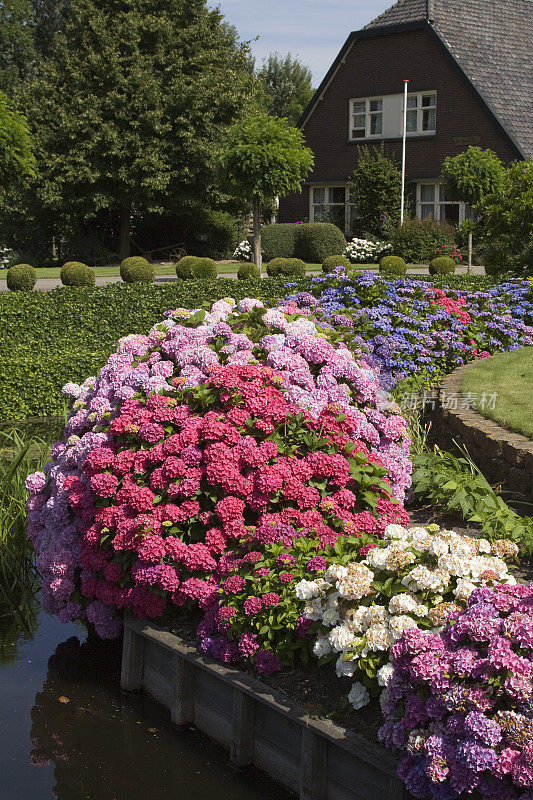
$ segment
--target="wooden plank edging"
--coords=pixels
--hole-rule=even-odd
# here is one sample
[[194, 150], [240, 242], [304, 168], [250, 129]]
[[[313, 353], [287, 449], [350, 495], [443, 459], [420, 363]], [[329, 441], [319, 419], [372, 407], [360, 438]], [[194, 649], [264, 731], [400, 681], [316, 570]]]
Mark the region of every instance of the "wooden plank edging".
[[[365, 762], [376, 772], [381, 773], [388, 784], [388, 793], [378, 800], [401, 800], [404, 796], [403, 786], [397, 775], [397, 760], [393, 754], [359, 734], [342, 727], [327, 719], [310, 717], [303, 705], [266, 685], [254, 677], [234, 667], [217, 662], [202, 654], [175, 635], [146, 620], [140, 620], [127, 615], [124, 622], [124, 643], [121, 685], [127, 691], [137, 690], [143, 687], [144, 644], [151, 643], [175, 655], [169, 700], [172, 722], [178, 726], [194, 725], [195, 675], [197, 669], [218, 680], [233, 691], [233, 704], [231, 738], [228, 742], [231, 764], [238, 769], [254, 764], [254, 739], [255, 709], [262, 706], [296, 724], [302, 729], [299, 759], [300, 771], [300, 800], [324, 800], [328, 797], [327, 782], [327, 760], [328, 748], [335, 747], [355, 758], [364, 767]], [[354, 791], [353, 797], [363, 797]]]

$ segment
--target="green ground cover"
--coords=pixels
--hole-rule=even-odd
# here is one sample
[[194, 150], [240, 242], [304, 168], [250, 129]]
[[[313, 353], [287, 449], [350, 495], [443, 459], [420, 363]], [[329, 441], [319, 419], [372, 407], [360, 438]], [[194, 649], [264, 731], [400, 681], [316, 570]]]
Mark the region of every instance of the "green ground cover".
[[[489, 397], [483, 408], [476, 402], [476, 408], [480, 413], [514, 431], [533, 439], [533, 347], [525, 347], [519, 350], [495, 355], [490, 358], [472, 363], [464, 372], [461, 384], [461, 392], [471, 392], [480, 399], [484, 394]], [[494, 403], [490, 402], [490, 395], [495, 395]]]

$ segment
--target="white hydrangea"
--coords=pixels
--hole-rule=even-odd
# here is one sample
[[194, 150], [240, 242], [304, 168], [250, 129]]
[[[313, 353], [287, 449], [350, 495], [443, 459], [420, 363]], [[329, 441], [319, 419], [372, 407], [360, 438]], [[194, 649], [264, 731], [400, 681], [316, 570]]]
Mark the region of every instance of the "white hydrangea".
[[296, 584], [295, 589], [296, 597], [300, 600], [308, 600], [312, 598], [317, 597], [320, 593], [319, 589], [316, 582], [314, 581], [301, 580], [300, 582]]
[[405, 630], [412, 628], [418, 628], [416, 621], [411, 617], [407, 615], [398, 615], [390, 618], [389, 623], [389, 628], [394, 640], [398, 640]]
[[251, 246], [248, 240], [242, 240], [238, 245], [233, 254], [233, 259], [235, 260], [249, 262], [253, 261], [253, 251]]
[[350, 243], [348, 243], [343, 253], [344, 256], [349, 259], [351, 263], [365, 263], [377, 261], [385, 254], [390, 252], [392, 248], [390, 244], [378, 241], [376, 242], [370, 240], [354, 237]]
[[345, 660], [342, 653], [338, 658], [336, 664], [336, 673], [338, 677], [348, 677], [352, 678], [354, 674], [357, 669], [357, 664], [355, 660]]
[[379, 669], [377, 673], [377, 678], [378, 684], [382, 687], [386, 687], [388, 684], [393, 673], [394, 669], [393, 665], [389, 662], [388, 662]]
[[319, 635], [315, 642], [313, 646], [313, 655], [318, 658], [331, 652], [331, 648], [327, 636]]
[[370, 593], [372, 589], [372, 583], [374, 579], [374, 573], [364, 565], [359, 563], [354, 563], [349, 566], [346, 576], [339, 578], [336, 584], [337, 589], [341, 597], [354, 600], [359, 599]]
[[367, 649], [373, 651], [388, 651], [394, 642], [388, 625], [378, 623], [370, 626], [365, 632], [366, 646]]
[[357, 710], [363, 707], [369, 703], [370, 699], [368, 691], [364, 685], [359, 682], [355, 682], [352, 687], [347, 698], [355, 710]]
[[393, 597], [389, 603], [388, 609], [391, 614], [416, 613], [416, 610], [419, 604], [415, 596], [409, 593], [401, 593]]
[[353, 639], [353, 634], [346, 625], [337, 625], [329, 631], [328, 640], [333, 651], [338, 652], [344, 651]]

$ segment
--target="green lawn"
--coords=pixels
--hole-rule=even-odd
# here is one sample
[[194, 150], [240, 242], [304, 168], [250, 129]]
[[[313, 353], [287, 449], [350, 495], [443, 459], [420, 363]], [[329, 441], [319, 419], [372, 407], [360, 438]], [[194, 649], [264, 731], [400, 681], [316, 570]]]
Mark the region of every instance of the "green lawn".
[[[499, 354], [487, 359], [474, 362], [464, 371], [461, 386], [461, 393], [470, 392], [476, 394], [476, 409], [482, 414], [512, 430], [533, 439], [533, 347], [526, 347], [512, 352]], [[482, 395], [485, 395], [485, 409], [480, 408]]]

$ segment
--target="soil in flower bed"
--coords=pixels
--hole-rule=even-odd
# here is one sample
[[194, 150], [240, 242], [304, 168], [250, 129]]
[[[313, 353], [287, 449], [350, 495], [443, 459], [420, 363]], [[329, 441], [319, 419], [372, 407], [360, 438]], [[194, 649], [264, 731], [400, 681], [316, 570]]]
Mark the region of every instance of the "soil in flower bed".
[[[379, 700], [374, 699], [366, 706], [356, 712], [350, 705], [347, 697], [353, 683], [353, 679], [336, 677], [334, 662], [319, 668], [316, 661], [312, 660], [307, 666], [285, 667], [279, 673], [266, 677], [258, 677], [252, 665], [239, 662], [236, 667], [258, 679], [273, 690], [286, 696], [289, 700], [303, 705], [311, 718], [328, 718], [338, 725], [354, 731], [371, 741], [378, 742], [377, 732], [383, 721]], [[173, 633], [188, 645], [197, 648], [198, 644], [196, 629], [203, 616], [202, 612], [186, 611], [182, 609], [171, 609], [157, 623]]]

